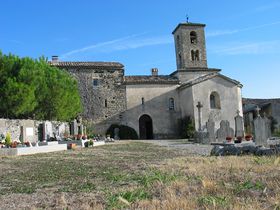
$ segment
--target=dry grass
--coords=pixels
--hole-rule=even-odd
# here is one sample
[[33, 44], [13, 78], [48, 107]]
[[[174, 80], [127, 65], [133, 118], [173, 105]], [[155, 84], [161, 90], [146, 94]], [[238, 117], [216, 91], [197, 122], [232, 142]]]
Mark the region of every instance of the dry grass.
[[83, 209], [192, 209], [280, 209], [280, 157], [257, 157], [253, 156], [231, 157], [210, 157], [190, 156], [180, 150], [174, 150], [143, 143], [128, 142], [124, 144], [115, 144], [96, 148], [30, 156], [7, 158], [0, 158], [0, 209]]

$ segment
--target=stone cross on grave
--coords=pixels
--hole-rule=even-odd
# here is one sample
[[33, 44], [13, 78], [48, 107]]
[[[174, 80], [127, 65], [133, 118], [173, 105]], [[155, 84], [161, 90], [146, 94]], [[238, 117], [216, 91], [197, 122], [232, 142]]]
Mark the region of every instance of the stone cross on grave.
[[199, 103], [195, 106], [198, 108], [198, 113], [199, 127], [199, 131], [203, 130], [201, 128], [201, 117], [202, 119], [201, 112], [201, 108], [204, 106], [200, 103], [202, 102], [197, 102]]
[[236, 110], [238, 111], [236, 113], [238, 117], [240, 114], [240, 110]]
[[257, 117], [260, 117], [260, 110], [262, 109], [257, 106], [255, 110], [256, 110], [257, 113]]

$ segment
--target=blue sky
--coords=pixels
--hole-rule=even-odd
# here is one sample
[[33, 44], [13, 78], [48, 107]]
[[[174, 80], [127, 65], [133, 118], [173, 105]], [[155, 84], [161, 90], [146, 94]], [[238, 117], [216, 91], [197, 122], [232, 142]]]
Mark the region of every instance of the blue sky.
[[186, 14], [189, 14], [189, 22], [206, 23], [206, 34], [208, 67], [221, 68], [223, 74], [240, 81], [244, 86], [242, 92], [243, 97], [264, 98], [280, 98], [280, 1], [248, 0], [244, 1], [200, 0], [195, 1], [183, 0], [143, 0], [139, 1], [127, 0], [40, 0], [12, 0], [6, 1], [2, 0], [0, 8], [1, 29], [0, 38], [0, 50], [4, 53], [12, 53], [22, 57], [26, 56], [37, 58], [43, 55], [49, 58], [53, 55], [58, 55], [63, 61], [117, 61], [124, 64], [126, 75], [141, 75], [150, 74], [150, 68], [158, 67], [160, 74], [168, 74], [176, 70], [175, 55], [175, 50], [171, 33], [178, 23], [186, 21]]

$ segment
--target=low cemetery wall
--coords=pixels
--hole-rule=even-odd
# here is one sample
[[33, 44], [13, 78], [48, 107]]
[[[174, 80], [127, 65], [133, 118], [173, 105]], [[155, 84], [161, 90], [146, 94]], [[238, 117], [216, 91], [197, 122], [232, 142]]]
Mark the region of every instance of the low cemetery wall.
[[28, 155], [42, 153], [54, 152], [67, 150], [67, 144], [57, 144], [55, 145], [49, 145], [41, 146], [27, 147], [9, 148], [4, 148], [0, 149], [0, 156], [11, 156], [24, 155]]

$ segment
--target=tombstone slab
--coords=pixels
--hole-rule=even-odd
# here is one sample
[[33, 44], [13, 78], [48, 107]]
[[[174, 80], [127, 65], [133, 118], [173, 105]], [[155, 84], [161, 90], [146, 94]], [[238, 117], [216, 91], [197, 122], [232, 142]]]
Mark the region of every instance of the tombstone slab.
[[254, 127], [255, 141], [256, 145], [266, 145], [267, 143], [267, 138], [266, 123], [264, 119], [262, 117], [258, 116], [254, 121]]
[[238, 137], [244, 137], [244, 124], [243, 117], [239, 115], [239, 111], [238, 110], [237, 116], [235, 118], [235, 136]]
[[230, 127], [230, 123], [226, 120], [222, 120], [220, 123], [220, 127], [217, 131], [216, 133], [218, 140], [218, 142], [222, 142], [226, 140], [226, 137], [234, 137], [234, 130]]
[[215, 142], [216, 141], [215, 130], [215, 123], [212, 118], [209, 118], [206, 124], [207, 131], [208, 135], [207, 134], [209, 143], [211, 142]]

